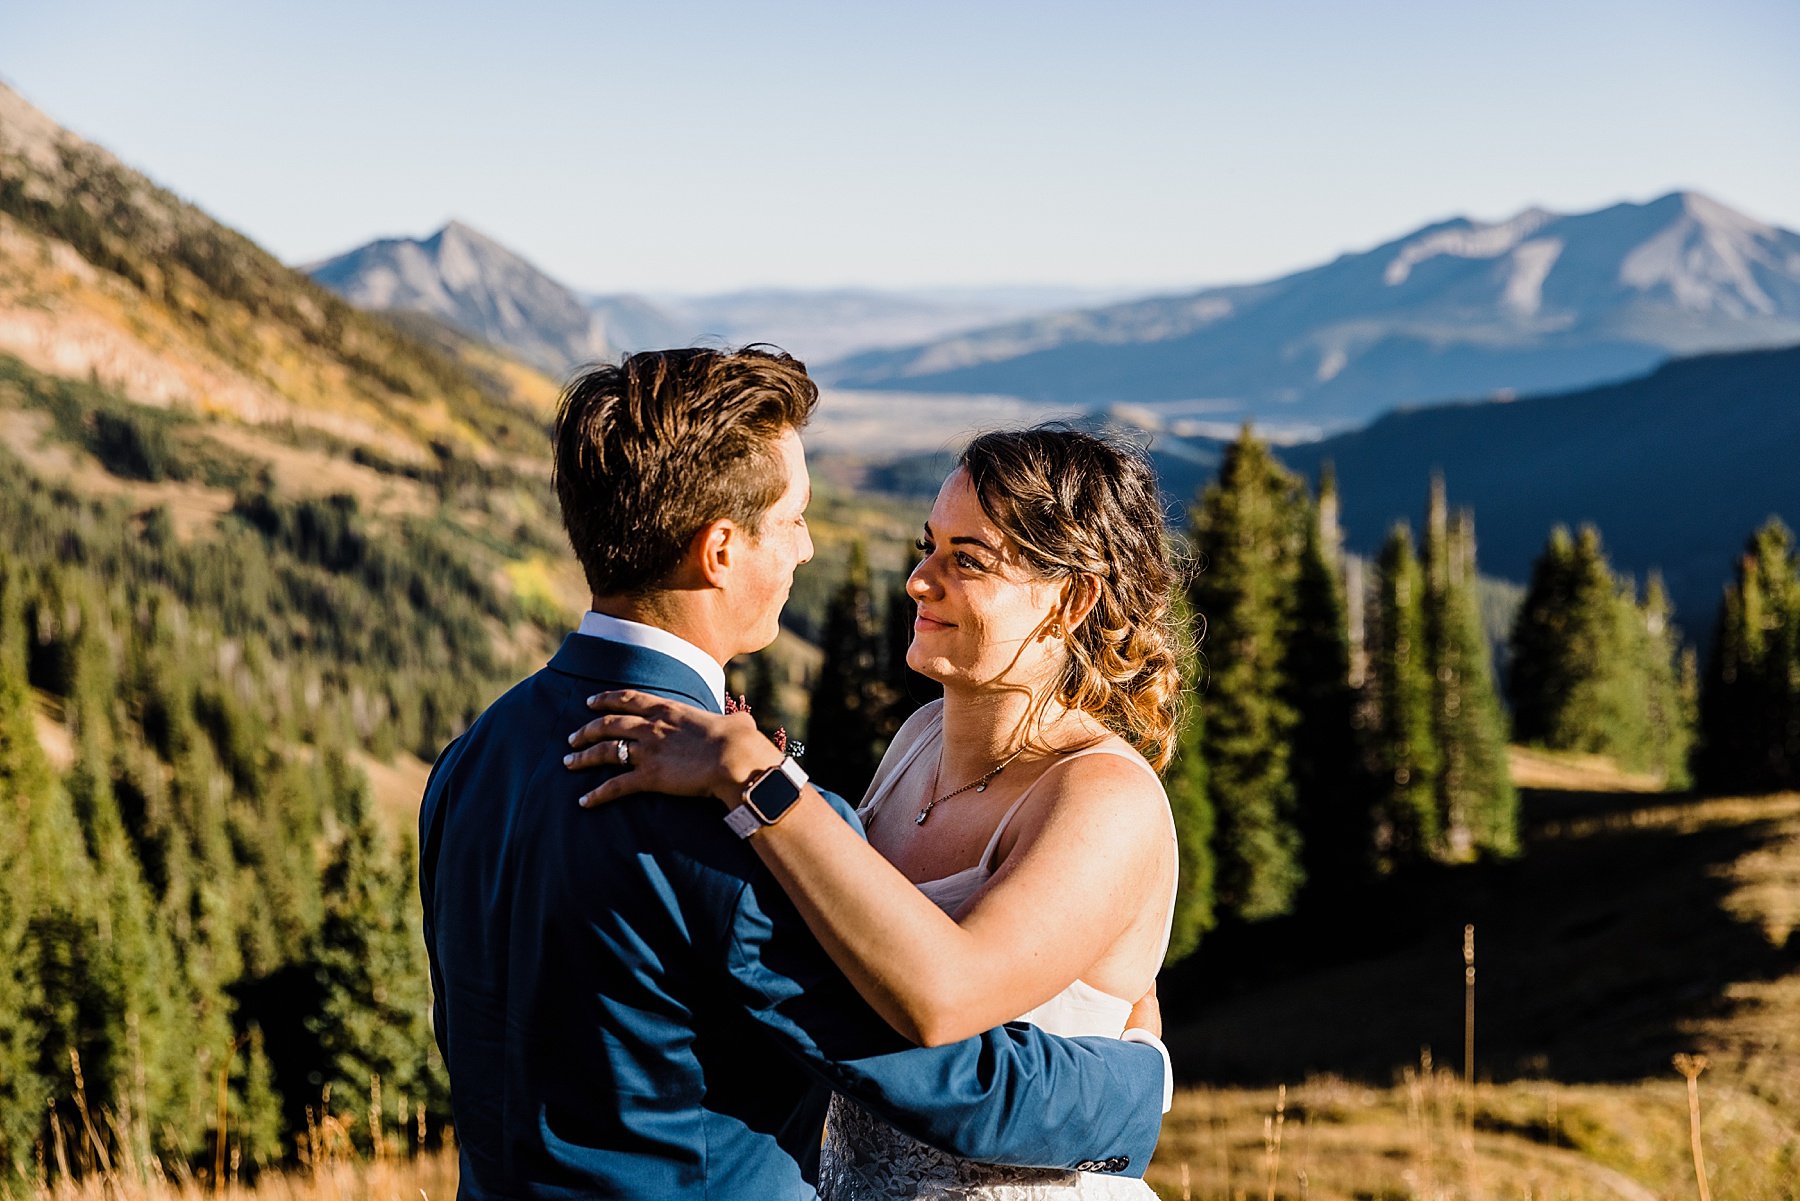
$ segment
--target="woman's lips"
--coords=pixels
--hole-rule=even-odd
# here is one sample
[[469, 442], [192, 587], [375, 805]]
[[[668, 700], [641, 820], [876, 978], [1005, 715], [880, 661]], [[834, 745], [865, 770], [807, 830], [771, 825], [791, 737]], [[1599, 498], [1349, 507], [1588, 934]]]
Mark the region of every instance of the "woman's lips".
[[915, 616], [914, 629], [918, 632], [926, 632], [944, 629], [953, 628], [952, 624], [938, 620], [920, 612]]

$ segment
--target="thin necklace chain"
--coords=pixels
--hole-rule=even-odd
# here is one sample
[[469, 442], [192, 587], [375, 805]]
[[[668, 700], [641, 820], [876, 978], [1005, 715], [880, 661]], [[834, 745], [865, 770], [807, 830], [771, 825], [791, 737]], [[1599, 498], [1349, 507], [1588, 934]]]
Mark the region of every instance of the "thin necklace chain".
[[982, 792], [992, 780], [1023, 753], [1023, 744], [1004, 760], [978, 779], [937, 797], [926, 804], [919, 810], [914, 820], [915, 825], [923, 825], [934, 808], [944, 801], [970, 790]]

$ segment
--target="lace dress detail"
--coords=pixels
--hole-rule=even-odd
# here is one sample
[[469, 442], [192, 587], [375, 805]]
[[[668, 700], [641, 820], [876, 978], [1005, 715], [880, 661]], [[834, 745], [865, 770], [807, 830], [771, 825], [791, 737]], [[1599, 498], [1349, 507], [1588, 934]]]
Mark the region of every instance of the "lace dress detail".
[[[908, 1136], [841, 1095], [833, 1095], [819, 1169], [822, 1201], [1155, 1201], [1156, 1194], [1140, 1179], [1080, 1171], [983, 1164], [952, 1155]], [[1054, 998], [1019, 1018], [1058, 1035], [1120, 1037], [1133, 1004], [1078, 980]], [[1029, 794], [1029, 788], [1002, 817], [981, 857], [972, 867], [939, 880], [921, 882], [919, 889], [948, 913], [955, 913], [993, 874], [991, 862], [1005, 828]], [[935, 724], [925, 731], [858, 813], [867, 821], [914, 758], [941, 737], [941, 715], [934, 715]], [[1109, 747], [1071, 753], [1070, 758], [1092, 753], [1122, 755]]]

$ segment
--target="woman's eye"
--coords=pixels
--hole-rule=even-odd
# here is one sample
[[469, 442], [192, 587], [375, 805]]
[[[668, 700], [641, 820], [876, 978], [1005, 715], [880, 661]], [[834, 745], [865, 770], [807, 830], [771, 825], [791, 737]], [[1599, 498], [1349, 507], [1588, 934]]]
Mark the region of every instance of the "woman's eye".
[[922, 537], [914, 541], [914, 547], [922, 553], [929, 554], [933, 552], [935, 548], [935, 544]]
[[967, 553], [959, 552], [956, 558], [959, 565], [967, 569], [979, 571], [985, 570], [984, 565]]

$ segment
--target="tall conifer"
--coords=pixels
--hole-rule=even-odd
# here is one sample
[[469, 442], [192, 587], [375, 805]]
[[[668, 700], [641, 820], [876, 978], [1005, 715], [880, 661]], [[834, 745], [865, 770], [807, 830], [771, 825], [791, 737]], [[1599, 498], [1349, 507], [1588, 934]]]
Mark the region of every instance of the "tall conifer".
[[1221, 912], [1251, 921], [1289, 912], [1303, 881], [1293, 765], [1293, 736], [1299, 721], [1285, 677], [1299, 566], [1306, 541], [1310, 507], [1303, 487], [1246, 428], [1226, 453], [1217, 478], [1205, 489], [1192, 522], [1192, 546], [1204, 565], [1190, 589], [1191, 604], [1207, 623], [1211, 682], [1201, 740], [1216, 821], [1215, 848], [1217, 901]]
[[853, 544], [845, 580], [833, 594], [826, 609], [821, 645], [824, 657], [811, 693], [807, 729], [807, 771], [824, 786], [853, 798], [860, 797], [873, 776], [880, 755], [877, 726], [885, 701], [879, 659], [881, 636], [877, 626], [870, 573], [865, 550], [860, 542]]
[[1481, 851], [1510, 855], [1517, 850], [1517, 799], [1507, 766], [1507, 728], [1493, 682], [1491, 654], [1479, 612], [1473, 519], [1466, 511], [1450, 516], [1441, 478], [1435, 479], [1428, 510], [1428, 564], [1426, 628], [1431, 664], [1434, 735], [1440, 757], [1437, 790], [1441, 836], [1435, 855], [1458, 861]]
[[1700, 701], [1700, 742], [1695, 759], [1696, 776], [1705, 787], [1760, 790], [1792, 787], [1800, 782], [1800, 570], [1791, 533], [1773, 518], [1754, 534], [1739, 561], [1735, 582], [1727, 587]]
[[1378, 560], [1376, 612], [1372, 630], [1369, 678], [1377, 713], [1370, 754], [1375, 777], [1376, 851], [1379, 864], [1387, 869], [1429, 857], [1439, 840], [1440, 826], [1435, 784], [1440, 765], [1433, 720], [1433, 696], [1425, 620], [1425, 580], [1414, 551], [1410, 529], [1402, 522], [1391, 530]]
[[1663, 776], [1666, 786], [1683, 789], [1690, 781], [1688, 762], [1694, 735], [1694, 719], [1689, 681], [1684, 680], [1684, 663], [1692, 658], [1680, 645], [1671, 605], [1660, 574], [1653, 572], [1648, 579], [1644, 602], [1639, 614], [1644, 638], [1644, 689], [1649, 766]]
[[1187, 698], [1173, 758], [1162, 775], [1177, 835], [1178, 861], [1177, 890], [1166, 962], [1175, 963], [1196, 950], [1204, 934], [1216, 924], [1214, 903], [1215, 873], [1213, 850], [1215, 819], [1208, 791], [1204, 744], [1204, 672], [1200, 622], [1196, 620], [1185, 597], [1178, 597], [1173, 608], [1178, 628], [1184, 631], [1185, 652], [1181, 672]]
[[1317, 504], [1307, 529], [1295, 583], [1294, 618], [1284, 669], [1288, 699], [1298, 717], [1292, 746], [1297, 818], [1308, 897], [1325, 904], [1355, 884], [1368, 865], [1373, 833], [1368, 784], [1362, 771], [1353, 719], [1355, 696], [1350, 684], [1350, 653], [1346, 599], [1341, 576], [1342, 544], [1335, 479], [1328, 465], [1322, 473]]

